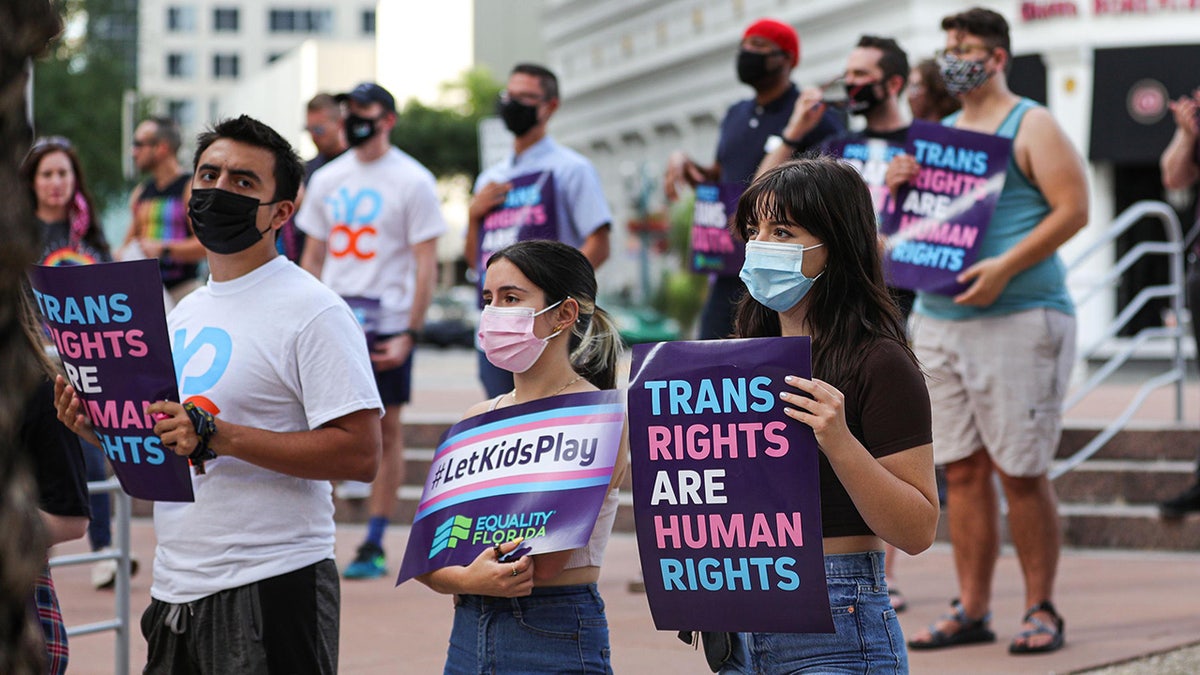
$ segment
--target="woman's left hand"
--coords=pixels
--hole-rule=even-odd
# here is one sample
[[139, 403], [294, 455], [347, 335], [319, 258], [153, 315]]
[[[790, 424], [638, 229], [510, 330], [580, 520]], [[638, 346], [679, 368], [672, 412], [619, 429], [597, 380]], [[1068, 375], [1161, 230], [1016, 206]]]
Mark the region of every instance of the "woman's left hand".
[[784, 409], [786, 415], [811, 427], [819, 447], [828, 455], [829, 449], [837, 447], [850, 433], [845, 419], [844, 396], [838, 389], [819, 379], [806, 379], [795, 376], [786, 376], [785, 382], [810, 396], [789, 392], [781, 392], [780, 397], [787, 405]]

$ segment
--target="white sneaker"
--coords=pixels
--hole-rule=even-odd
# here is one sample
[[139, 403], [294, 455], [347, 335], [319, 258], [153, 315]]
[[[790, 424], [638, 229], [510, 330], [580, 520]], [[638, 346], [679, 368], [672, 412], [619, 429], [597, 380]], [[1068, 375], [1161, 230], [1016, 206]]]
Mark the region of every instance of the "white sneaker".
[[364, 500], [370, 497], [371, 491], [371, 484], [364, 482], [348, 480], [344, 480], [339, 483], [335, 489], [334, 493], [337, 498], [345, 500]]
[[[95, 562], [91, 571], [91, 581], [95, 589], [100, 590], [112, 589], [115, 585], [117, 570], [117, 561], [112, 559]], [[136, 575], [139, 565], [137, 556], [131, 554], [130, 567], [130, 577]], [[96, 552], [110, 553], [116, 551], [110, 547]]]

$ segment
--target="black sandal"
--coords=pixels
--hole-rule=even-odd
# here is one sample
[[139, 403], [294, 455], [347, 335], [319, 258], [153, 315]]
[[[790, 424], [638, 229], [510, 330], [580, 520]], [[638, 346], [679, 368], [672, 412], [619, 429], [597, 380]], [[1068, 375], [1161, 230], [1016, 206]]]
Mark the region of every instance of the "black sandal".
[[982, 618], [974, 619], [968, 617], [958, 598], [951, 600], [952, 614], [943, 615], [939, 618], [955, 622], [959, 627], [954, 633], [947, 633], [937, 630], [934, 623], [929, 626], [930, 638], [926, 641], [909, 640], [907, 644], [910, 649], [919, 650], [930, 650], [961, 645], [995, 642], [996, 636], [988, 627], [992, 612], [987, 612]]
[[[1010, 644], [1009, 649], [1009, 654], [1028, 654], [1053, 652], [1063, 647], [1065, 641], [1064, 632], [1065, 623], [1050, 601], [1043, 601], [1028, 610], [1024, 616], [1023, 623], [1032, 623], [1035, 628], [1018, 633]], [[1052, 639], [1046, 644], [1035, 646], [1028, 645], [1028, 639], [1035, 635], [1052, 635]], [[1038, 612], [1045, 612], [1051, 615], [1054, 624], [1053, 628], [1032, 615]], [[1025, 640], [1018, 644], [1017, 640]]]

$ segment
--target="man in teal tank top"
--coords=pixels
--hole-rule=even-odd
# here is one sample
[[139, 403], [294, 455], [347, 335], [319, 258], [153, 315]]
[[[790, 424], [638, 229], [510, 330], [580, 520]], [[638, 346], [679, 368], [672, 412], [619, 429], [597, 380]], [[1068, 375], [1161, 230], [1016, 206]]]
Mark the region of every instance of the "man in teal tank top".
[[[1024, 576], [1026, 613], [1008, 651], [1018, 654], [1052, 651], [1063, 645], [1063, 623], [1051, 601], [1061, 543], [1054, 491], [1046, 476], [1061, 435], [1061, 407], [1074, 357], [1075, 318], [1058, 249], [1088, 222], [1088, 191], [1081, 157], [1046, 109], [1009, 91], [1005, 74], [1011, 59], [1008, 24], [1001, 15], [979, 7], [943, 18], [947, 46], [938, 59], [948, 90], [962, 102], [962, 112], [943, 120], [949, 126], [1013, 139], [1003, 191], [983, 240], [978, 261], [957, 277], [968, 288], [955, 297], [918, 292], [911, 335], [914, 349], [925, 370], [932, 403], [935, 461], [946, 468], [949, 524], [959, 588], [952, 609], [909, 642], [910, 649], [930, 649], [996, 640], [989, 624], [992, 580], [999, 551], [999, 504], [992, 476], [998, 476], [1008, 505], [1008, 526]], [[894, 189], [921, 171], [912, 156], [902, 155], [889, 166], [888, 183]]]

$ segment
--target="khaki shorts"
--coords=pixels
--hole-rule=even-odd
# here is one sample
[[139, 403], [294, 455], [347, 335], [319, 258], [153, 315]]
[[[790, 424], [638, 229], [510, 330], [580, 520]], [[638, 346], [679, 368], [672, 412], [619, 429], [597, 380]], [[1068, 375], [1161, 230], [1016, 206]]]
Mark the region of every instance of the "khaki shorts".
[[943, 465], [966, 458], [984, 448], [1001, 471], [1010, 476], [1037, 476], [1047, 473], [1061, 437], [1061, 406], [1068, 385], [1075, 352], [1075, 317], [1054, 310], [1039, 308], [1008, 315], [958, 321], [945, 321], [918, 314], [913, 315], [912, 346], [924, 370], [932, 406], [934, 462]]

